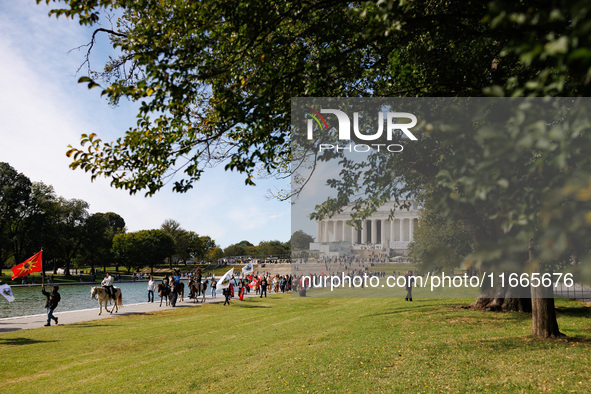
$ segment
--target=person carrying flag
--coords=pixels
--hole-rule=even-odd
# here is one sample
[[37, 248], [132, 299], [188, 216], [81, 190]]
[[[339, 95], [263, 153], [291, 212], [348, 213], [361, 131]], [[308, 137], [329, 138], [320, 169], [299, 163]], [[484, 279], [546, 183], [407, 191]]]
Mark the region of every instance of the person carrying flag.
[[58, 291], [60, 287], [56, 285], [52, 287], [52, 292], [50, 293], [46, 292], [43, 284], [42, 286], [42, 294], [46, 296], [47, 300], [45, 305], [47, 312], [47, 324], [44, 326], [50, 326], [51, 320], [54, 320], [56, 325], [58, 324], [58, 318], [53, 315], [53, 312], [58, 305], [61, 299], [61, 297]]

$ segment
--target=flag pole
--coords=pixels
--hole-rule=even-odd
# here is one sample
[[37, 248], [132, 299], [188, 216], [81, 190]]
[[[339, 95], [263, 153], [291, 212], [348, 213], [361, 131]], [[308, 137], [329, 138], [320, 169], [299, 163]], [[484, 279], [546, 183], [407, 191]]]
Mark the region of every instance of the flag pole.
[[[42, 257], [41, 259], [42, 276], [42, 287], [44, 287], [45, 271], [44, 266], [44, 262]], [[43, 248], [41, 248], [41, 253], [43, 250]]]

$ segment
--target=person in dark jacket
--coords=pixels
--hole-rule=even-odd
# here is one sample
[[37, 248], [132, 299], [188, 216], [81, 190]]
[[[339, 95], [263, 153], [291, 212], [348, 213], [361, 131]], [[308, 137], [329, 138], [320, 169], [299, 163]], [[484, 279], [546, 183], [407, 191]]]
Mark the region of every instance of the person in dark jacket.
[[227, 287], [223, 289], [223, 294], [225, 298], [225, 301], [223, 305], [224, 307], [227, 303], [227, 305], [230, 305], [230, 291], [229, 287]]
[[44, 326], [50, 326], [51, 320], [54, 320], [57, 325], [58, 323], [58, 317], [53, 316], [53, 312], [58, 305], [61, 299], [61, 297], [58, 291], [60, 286], [53, 286], [51, 293], [46, 292], [43, 284], [42, 289], [42, 294], [46, 296], [47, 300], [45, 305], [47, 312], [47, 324]]
[[267, 295], [267, 284], [268, 284], [267, 280], [265, 276], [263, 276], [261, 280], [260, 287], [261, 289], [260, 298], [262, 298], [264, 292], [264, 294], [266, 299]]
[[414, 283], [414, 278], [412, 273], [413, 272], [409, 270], [407, 274], [405, 276], [405, 288], [407, 291], [407, 295], [405, 299], [407, 301], [411, 301], [412, 303], [412, 290]]

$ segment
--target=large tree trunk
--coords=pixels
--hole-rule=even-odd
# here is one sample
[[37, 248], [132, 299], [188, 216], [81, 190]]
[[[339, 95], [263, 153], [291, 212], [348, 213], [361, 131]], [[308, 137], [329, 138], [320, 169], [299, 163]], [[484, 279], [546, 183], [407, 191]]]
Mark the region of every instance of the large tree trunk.
[[481, 295], [478, 298], [471, 306], [471, 307], [493, 311], [518, 312], [532, 312], [532, 305], [530, 297], [530, 292], [529, 288], [515, 287], [509, 287], [506, 282], [504, 287], [502, 286], [498, 278], [498, 274], [495, 273], [494, 280], [494, 286], [491, 288], [484, 288]]
[[532, 335], [536, 337], [549, 338], [554, 338], [564, 335], [560, 333], [556, 317], [553, 291], [553, 287], [540, 287], [531, 287], [532, 307]]
[[[553, 288], [551, 285], [550, 287], [540, 286], [536, 287], [532, 286], [531, 289], [532, 313], [532, 334], [534, 337], [553, 338], [564, 335], [560, 333], [556, 317]], [[534, 242], [532, 238], [530, 242], [528, 254], [530, 262], [533, 258]], [[544, 270], [540, 270], [542, 275]]]
[[71, 263], [69, 259], [66, 259], [64, 270], [64, 271], [65, 276], [70, 276], [70, 265]]
[[516, 312], [532, 312], [532, 301], [528, 298], [505, 298], [501, 297], [493, 298], [489, 298], [485, 296], [481, 296], [470, 306], [481, 309], [485, 309], [493, 311]]

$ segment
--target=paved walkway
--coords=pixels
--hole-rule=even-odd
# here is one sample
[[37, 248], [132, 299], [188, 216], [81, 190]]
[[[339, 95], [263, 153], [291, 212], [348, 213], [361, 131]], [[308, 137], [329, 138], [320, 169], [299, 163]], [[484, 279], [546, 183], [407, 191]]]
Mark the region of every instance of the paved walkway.
[[[160, 307], [160, 302], [155, 300], [155, 303], [144, 303], [124, 305], [120, 307], [118, 313], [109, 313], [104, 310], [100, 316], [98, 314], [99, 310], [97, 301], [97, 308], [81, 310], [60, 312], [59, 308], [53, 313], [58, 319], [59, 325], [77, 323], [128, 315], [139, 314], [169, 309], [175, 309], [164, 304]], [[33, 315], [0, 319], [0, 333], [42, 327], [46, 324], [47, 314], [39, 314]], [[195, 303], [192, 299], [187, 298], [182, 302], [177, 301], [176, 308], [189, 307], [201, 305], [203, 303]], [[219, 294], [216, 298], [206, 297], [206, 303], [215, 303], [224, 302], [224, 297]], [[244, 298], [259, 297], [252, 292]], [[240, 302], [236, 295], [231, 302]]]

